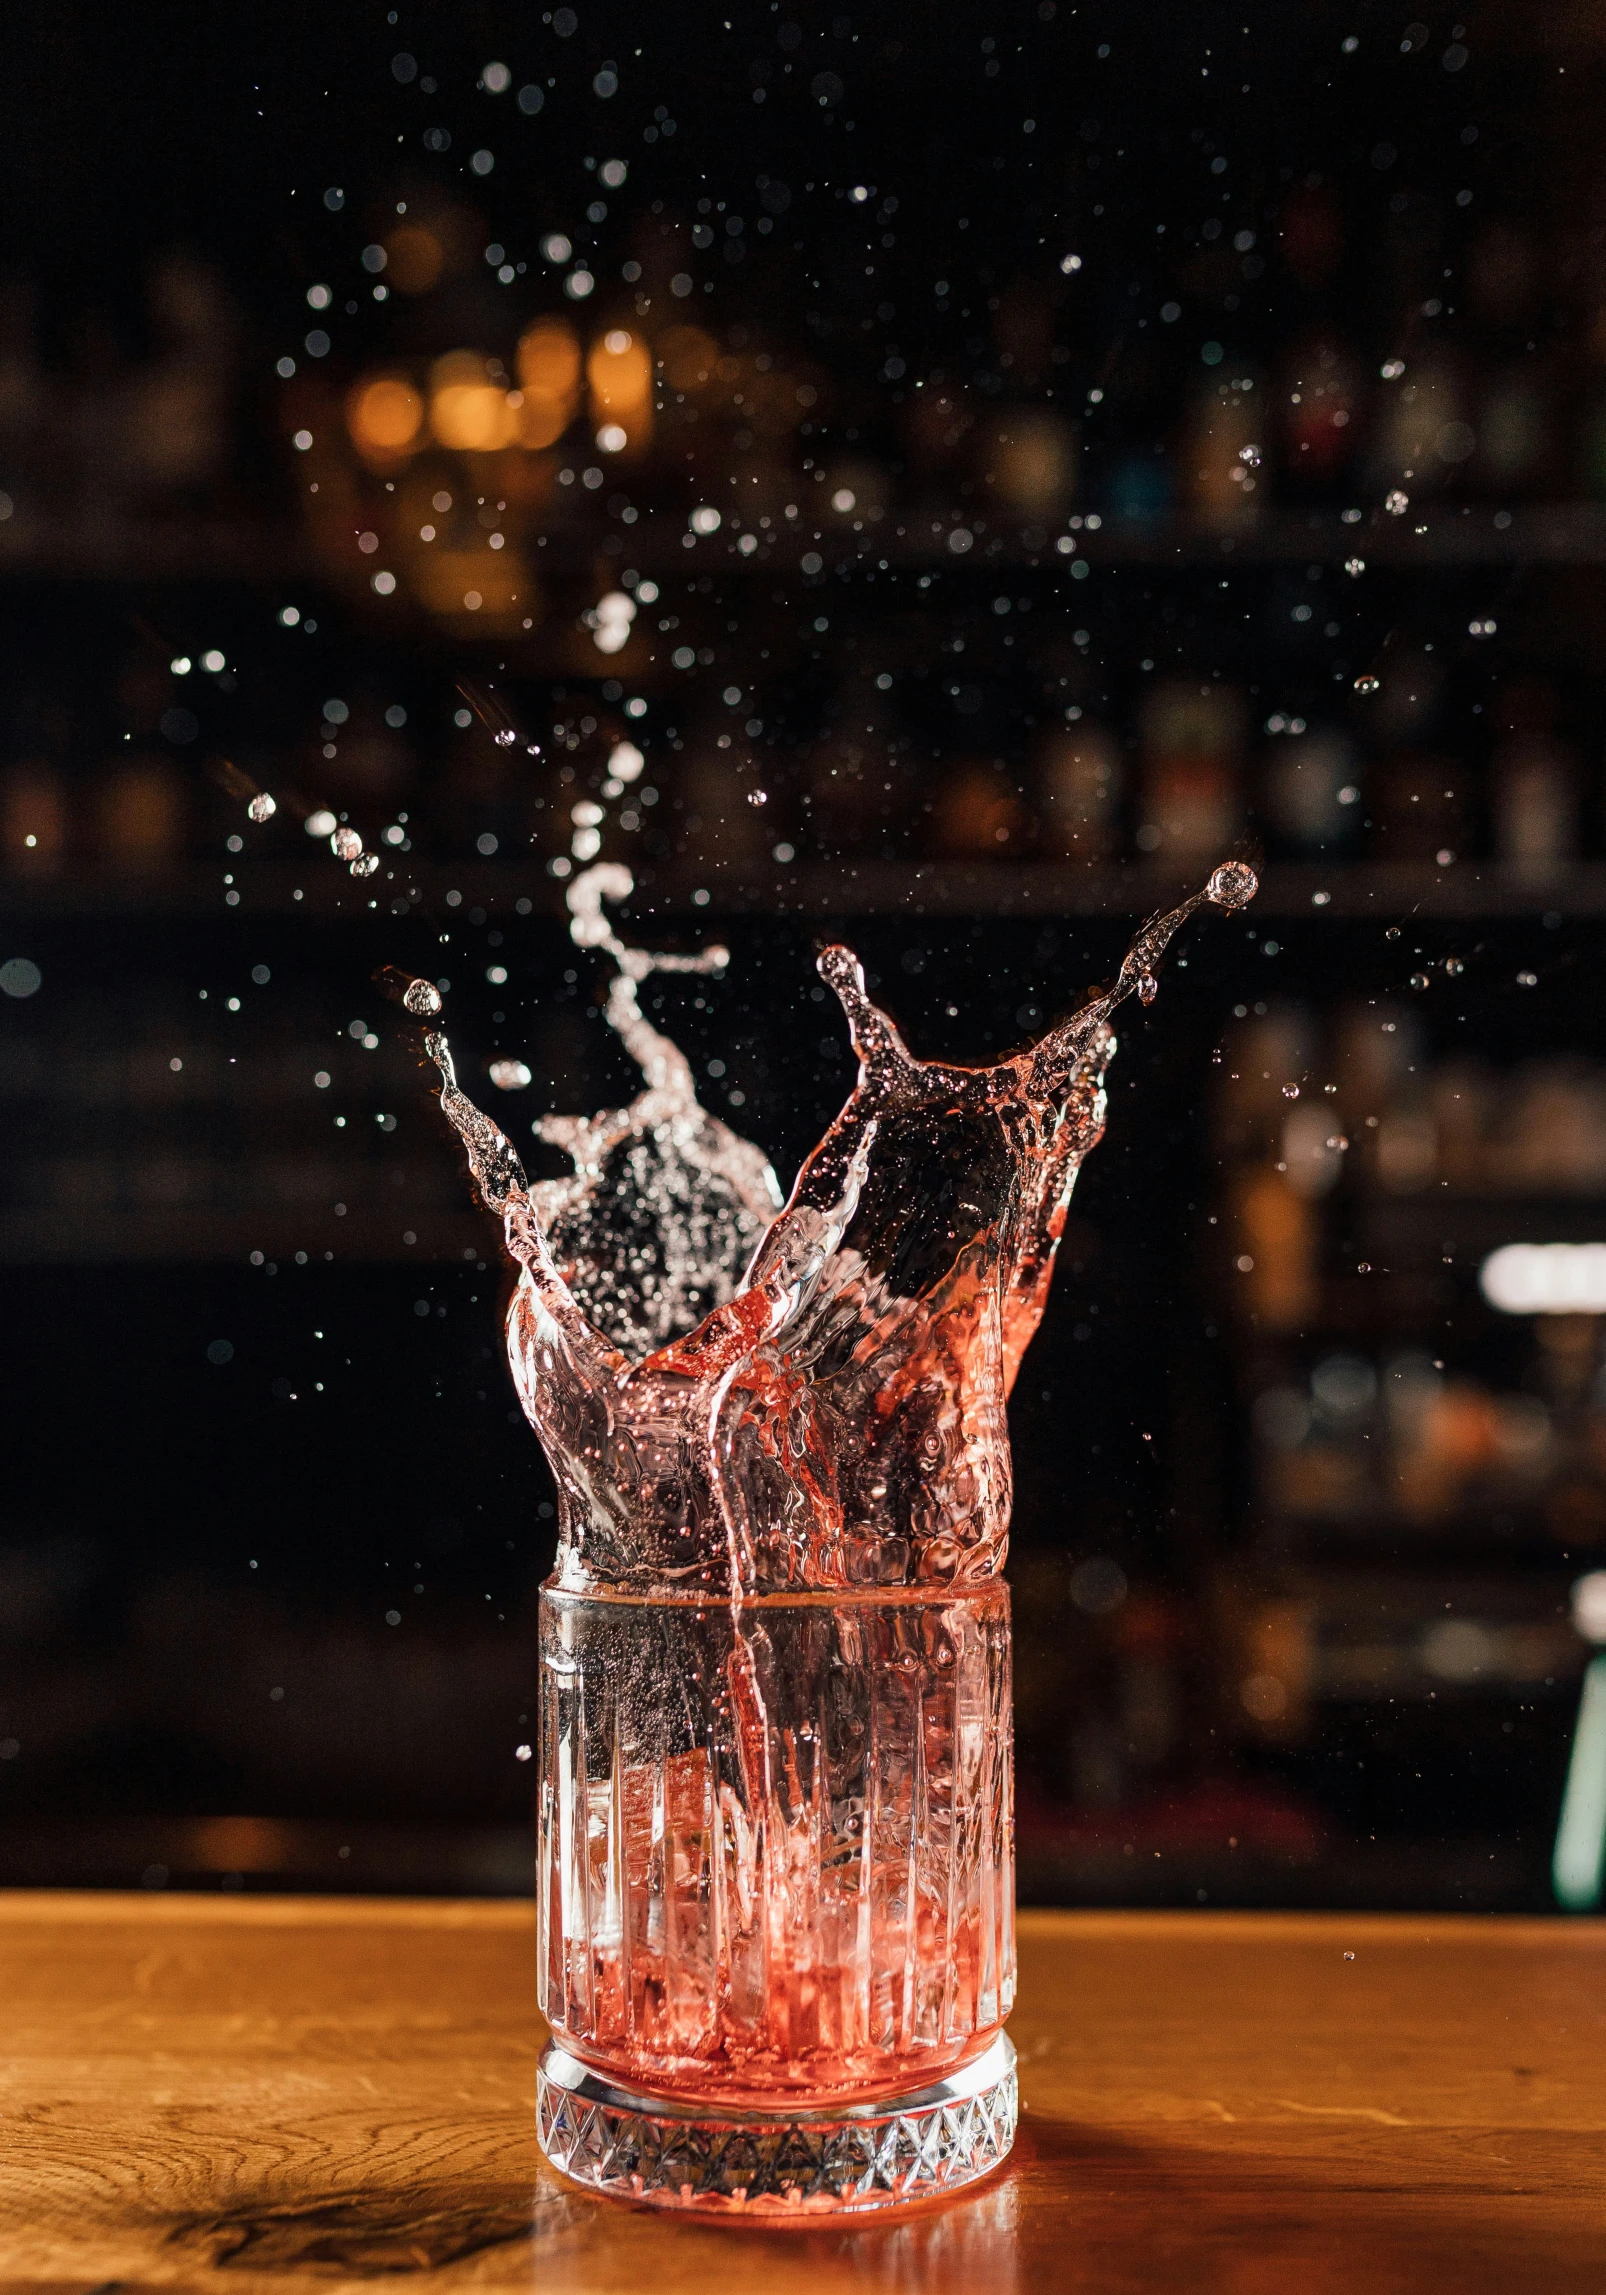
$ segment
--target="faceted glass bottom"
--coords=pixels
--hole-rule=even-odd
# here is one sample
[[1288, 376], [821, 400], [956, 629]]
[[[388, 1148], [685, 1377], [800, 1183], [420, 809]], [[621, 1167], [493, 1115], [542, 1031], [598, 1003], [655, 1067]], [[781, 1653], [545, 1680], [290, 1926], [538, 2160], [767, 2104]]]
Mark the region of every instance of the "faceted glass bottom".
[[998, 2166], [1012, 2148], [1017, 2116], [1016, 2052], [1002, 2032], [984, 2054], [949, 2077], [906, 2095], [857, 2106], [763, 2110], [712, 2103], [697, 2105], [616, 2085], [589, 2070], [554, 2040], [543, 2053], [538, 2076], [538, 2139], [548, 2160], [568, 2177], [611, 2196], [708, 2215], [787, 2221], [888, 2208], [961, 2189]]

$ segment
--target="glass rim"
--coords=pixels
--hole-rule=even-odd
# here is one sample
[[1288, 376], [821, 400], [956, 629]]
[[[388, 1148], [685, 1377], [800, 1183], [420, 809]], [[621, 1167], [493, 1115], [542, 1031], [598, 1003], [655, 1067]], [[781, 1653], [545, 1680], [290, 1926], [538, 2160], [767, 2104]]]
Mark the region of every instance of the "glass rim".
[[729, 1616], [733, 1610], [771, 1612], [783, 1609], [843, 1610], [871, 1607], [947, 1608], [959, 1603], [981, 1603], [1002, 1597], [1007, 1604], [1011, 1592], [1007, 1580], [997, 1572], [986, 1578], [962, 1583], [789, 1589], [732, 1596], [729, 1592], [706, 1589], [643, 1590], [625, 1587], [571, 1588], [549, 1579], [538, 1589], [541, 1604], [708, 1611]]

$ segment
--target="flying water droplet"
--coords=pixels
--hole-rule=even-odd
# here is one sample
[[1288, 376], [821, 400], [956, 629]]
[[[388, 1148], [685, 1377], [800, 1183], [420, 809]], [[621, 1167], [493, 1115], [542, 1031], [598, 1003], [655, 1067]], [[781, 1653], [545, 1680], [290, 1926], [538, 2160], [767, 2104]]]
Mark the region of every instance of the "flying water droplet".
[[1416, 991], [1426, 991], [1430, 985], [1430, 978], [1426, 972], [1419, 971], [1412, 974], [1410, 984]]
[[1254, 870], [1243, 861], [1230, 861], [1220, 865], [1211, 876], [1205, 889], [1211, 904], [1230, 910], [1241, 908], [1253, 899], [1258, 890], [1258, 879]]
[[360, 853], [350, 861], [350, 872], [354, 877], [365, 878], [374, 874], [379, 865], [379, 855], [371, 853]]
[[491, 1063], [488, 1070], [489, 1079], [501, 1090], [510, 1091], [527, 1088], [533, 1080], [532, 1071], [524, 1062], [516, 1059], [507, 1058], [497, 1060]]
[[402, 995], [402, 1003], [409, 1013], [418, 1018], [434, 1018], [442, 1010], [442, 996], [434, 983], [424, 978], [414, 978], [407, 986]]
[[1139, 979], [1137, 991], [1140, 1001], [1146, 1006], [1153, 1002], [1158, 992], [1158, 980], [1151, 974], [1145, 974]]
[[266, 792], [259, 792], [250, 799], [247, 809], [249, 819], [255, 823], [262, 823], [273, 817], [277, 809], [276, 802], [272, 795]]
[[363, 851], [362, 837], [350, 826], [337, 826], [330, 836], [331, 848], [337, 858], [349, 862], [358, 857]]
[[1365, 672], [1355, 678], [1353, 688], [1356, 693], [1366, 695], [1379, 691], [1381, 681], [1375, 673]]
[[1386, 497], [1384, 507], [1389, 514], [1395, 516], [1403, 515], [1409, 507], [1409, 497], [1402, 489], [1392, 489]]

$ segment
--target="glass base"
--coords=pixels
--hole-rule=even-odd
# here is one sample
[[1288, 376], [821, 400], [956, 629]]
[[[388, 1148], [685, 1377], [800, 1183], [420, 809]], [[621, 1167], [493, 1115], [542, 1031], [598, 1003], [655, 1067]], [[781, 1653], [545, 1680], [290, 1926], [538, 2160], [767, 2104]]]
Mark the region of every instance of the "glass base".
[[585, 2067], [555, 2041], [548, 2043], [538, 2070], [537, 2119], [539, 2145], [554, 2168], [592, 2189], [624, 2199], [708, 2215], [788, 2221], [888, 2208], [958, 2190], [999, 2166], [1012, 2147], [1017, 2117], [1016, 2051], [1002, 2032], [982, 2055], [950, 2076], [901, 2097], [815, 2110], [784, 2106], [771, 2110], [686, 2101], [616, 2085]]

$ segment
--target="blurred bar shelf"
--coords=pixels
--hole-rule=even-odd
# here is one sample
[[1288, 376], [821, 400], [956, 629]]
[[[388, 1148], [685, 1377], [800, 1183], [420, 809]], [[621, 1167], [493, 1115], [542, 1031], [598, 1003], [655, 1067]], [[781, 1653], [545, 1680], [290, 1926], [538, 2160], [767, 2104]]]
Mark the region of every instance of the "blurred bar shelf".
[[[1521, 565], [1606, 566], [1606, 503], [1559, 501], [1505, 508], [1438, 501], [1419, 504], [1396, 518], [1369, 507], [1359, 520], [1332, 508], [1270, 507], [1251, 520], [1228, 521], [1184, 512], [1147, 516], [1095, 511], [1045, 523], [978, 514], [967, 506], [905, 509], [872, 520], [821, 527], [799, 520], [769, 533], [726, 527], [711, 535], [692, 535], [683, 512], [643, 508], [630, 526], [602, 519], [555, 522], [534, 538], [541, 571], [553, 576], [594, 577], [616, 558], [651, 576], [718, 571], [753, 578], [786, 575], [813, 581], [861, 567], [896, 570], [1007, 568], [1073, 577], [1080, 565], [1186, 570], [1226, 563], [1246, 567], [1312, 563], [1335, 567], [1360, 554], [1368, 566], [1421, 572]], [[255, 585], [327, 580], [329, 572], [300, 528], [269, 520], [141, 521], [74, 510], [29, 513], [21, 509], [0, 527], [0, 577], [85, 582], [214, 581]], [[391, 622], [407, 608], [367, 598], [368, 611]], [[508, 638], [487, 631], [485, 643], [505, 648]]]
[[[1196, 890], [1208, 864], [1189, 870], [1033, 862], [803, 862], [760, 876], [720, 868], [636, 862], [623, 842], [606, 856], [631, 862], [637, 879], [633, 913], [703, 920], [716, 915], [1134, 918], [1171, 904]], [[146, 876], [110, 872], [7, 879], [0, 900], [14, 921], [136, 916], [216, 920], [228, 916], [352, 917], [374, 910], [400, 915], [416, 907], [508, 912], [522, 899], [532, 912], [562, 918], [563, 888], [536, 856], [527, 865], [429, 862], [388, 871], [358, 886], [332, 868], [320, 847], [299, 867], [233, 865], [234, 887], [209, 863]], [[1439, 919], [1448, 922], [1500, 917], [1606, 917], [1606, 863], [1581, 863], [1540, 876], [1476, 860], [1449, 865], [1272, 863], [1263, 870], [1253, 918]]]

